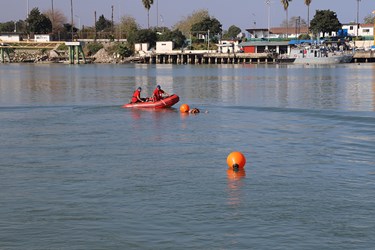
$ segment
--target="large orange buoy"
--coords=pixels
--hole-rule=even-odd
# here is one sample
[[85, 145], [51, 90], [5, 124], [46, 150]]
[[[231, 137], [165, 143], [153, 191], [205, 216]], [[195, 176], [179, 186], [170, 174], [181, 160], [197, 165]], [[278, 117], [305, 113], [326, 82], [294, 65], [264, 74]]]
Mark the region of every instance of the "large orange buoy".
[[246, 163], [246, 159], [242, 153], [240, 152], [233, 152], [229, 154], [227, 158], [227, 162], [228, 166], [234, 170], [237, 170], [244, 167]]
[[189, 112], [190, 108], [189, 105], [185, 104], [182, 104], [180, 107], [180, 112], [184, 113]]

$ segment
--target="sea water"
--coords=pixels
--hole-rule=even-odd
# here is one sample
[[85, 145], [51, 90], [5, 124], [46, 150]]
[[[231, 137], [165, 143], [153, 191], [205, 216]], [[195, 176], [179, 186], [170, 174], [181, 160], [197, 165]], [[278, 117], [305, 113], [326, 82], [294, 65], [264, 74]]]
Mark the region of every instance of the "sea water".
[[[0, 72], [0, 249], [373, 249], [375, 242], [375, 64], [347, 64], [328, 66], [254, 65], [119, 65], [1, 64]], [[142, 96], [149, 96], [158, 83], [169, 94], [175, 93], [180, 96], [180, 102], [170, 109], [158, 110], [121, 109], [138, 86], [143, 87]], [[241, 151], [247, 159], [245, 170], [238, 174], [227, 170], [226, 158], [232, 151]], [[184, 103], [201, 110], [198, 115], [181, 114], [178, 107]]]

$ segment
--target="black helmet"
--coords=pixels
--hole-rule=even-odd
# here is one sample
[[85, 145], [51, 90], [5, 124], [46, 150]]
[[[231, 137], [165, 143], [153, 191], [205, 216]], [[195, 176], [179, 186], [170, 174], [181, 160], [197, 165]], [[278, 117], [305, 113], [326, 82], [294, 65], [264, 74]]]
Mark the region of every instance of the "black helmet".
[[141, 91], [143, 89], [140, 87], [138, 87], [138, 90]]
[[161, 89], [161, 86], [159, 85], [155, 86], [159, 89]]

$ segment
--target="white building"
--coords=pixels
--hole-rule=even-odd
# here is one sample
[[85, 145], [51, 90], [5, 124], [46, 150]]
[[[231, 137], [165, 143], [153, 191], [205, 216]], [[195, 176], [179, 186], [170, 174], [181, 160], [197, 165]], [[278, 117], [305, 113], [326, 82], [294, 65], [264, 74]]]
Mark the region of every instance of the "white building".
[[1, 33], [0, 36], [0, 41], [5, 42], [17, 42], [21, 41], [21, 35], [17, 33]]
[[354, 24], [343, 24], [342, 29], [348, 36], [350, 36], [354, 37], [358, 35], [359, 36], [373, 36], [374, 34], [374, 25], [372, 24], [358, 24], [360, 25]]
[[156, 53], [171, 52], [173, 51], [174, 45], [173, 41], [159, 41], [157, 42], [156, 43], [156, 51], [155, 51]]
[[220, 42], [219, 40], [219, 44], [217, 44], [218, 49], [218, 53], [237, 53], [241, 51], [241, 48], [237, 45], [239, 45], [239, 41], [237, 40], [221, 40]]

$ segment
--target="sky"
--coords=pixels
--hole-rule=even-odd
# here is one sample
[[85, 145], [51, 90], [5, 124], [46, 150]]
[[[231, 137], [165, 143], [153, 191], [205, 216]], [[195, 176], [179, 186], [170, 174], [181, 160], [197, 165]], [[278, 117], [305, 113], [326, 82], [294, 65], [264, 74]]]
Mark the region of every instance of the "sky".
[[[218, 0], [155, 0], [150, 10], [150, 26], [154, 27], [158, 25], [171, 28], [178, 22], [191, 15], [194, 11], [203, 10], [208, 10], [209, 14], [219, 20], [223, 26], [223, 30], [227, 30], [231, 25], [235, 25], [242, 29], [243, 33], [245, 29], [254, 28], [278, 27], [286, 16], [280, 0], [271, 0], [269, 9], [266, 0], [234, 0], [230, 1]], [[147, 11], [144, 7], [141, 0], [72, 0], [73, 4], [73, 17], [75, 25], [81, 27], [82, 25], [89, 26], [94, 26], [94, 12], [97, 11], [97, 18], [102, 14], [109, 20], [111, 20], [112, 10], [111, 5], [114, 9], [114, 22], [119, 22], [121, 16], [128, 15], [134, 17], [142, 28], [147, 28]], [[28, 11], [37, 6], [41, 12], [51, 9], [52, 2], [55, 10], [57, 9], [64, 13], [70, 23], [71, 17], [71, 0], [0, 0], [1, 5], [0, 12], [0, 22], [2, 22], [25, 19]], [[375, 0], [360, 0], [357, 8], [358, 0], [312, 0], [310, 7], [310, 21], [313, 17], [316, 10], [323, 10], [330, 9], [336, 13], [340, 22], [343, 23], [356, 22], [357, 18], [357, 10], [359, 14], [359, 20], [363, 21], [364, 17], [371, 14], [375, 9]], [[307, 20], [307, 8], [304, 4], [304, 0], [294, 0], [290, 2], [288, 13], [289, 18], [293, 16], [301, 16], [301, 18]]]

